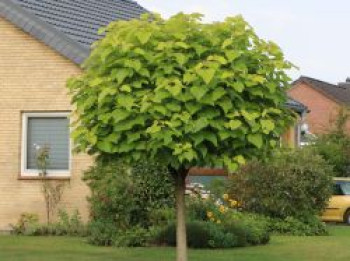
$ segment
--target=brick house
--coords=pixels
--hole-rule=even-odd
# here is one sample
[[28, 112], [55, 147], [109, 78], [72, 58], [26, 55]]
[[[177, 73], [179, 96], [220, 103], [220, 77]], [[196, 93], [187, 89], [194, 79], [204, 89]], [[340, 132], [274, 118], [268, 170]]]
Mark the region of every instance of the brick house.
[[81, 180], [81, 171], [91, 164], [91, 159], [84, 155], [74, 155], [70, 153], [69, 125], [68, 115], [71, 110], [70, 100], [66, 92], [66, 82], [69, 77], [81, 73], [80, 65], [89, 54], [90, 45], [98, 39], [97, 29], [114, 20], [135, 18], [147, 11], [133, 0], [82, 0], [68, 1], [34, 0], [30, 1], [20, 0], [0, 0], [0, 117], [1, 121], [0, 136], [0, 230], [8, 229], [10, 223], [15, 223], [23, 212], [38, 213], [43, 221], [45, 211], [43, 197], [35, 159], [35, 146], [42, 144], [50, 144], [50, 168], [48, 176], [52, 179], [66, 180], [67, 186], [64, 190], [61, 206], [70, 211], [78, 209], [86, 221], [88, 214], [86, 198], [89, 190]]
[[[89, 191], [81, 179], [83, 170], [91, 164], [91, 158], [85, 155], [72, 154], [69, 133], [69, 121], [68, 116], [71, 110], [70, 100], [65, 86], [68, 78], [81, 73], [80, 65], [89, 56], [91, 44], [99, 38], [96, 33], [99, 28], [114, 20], [135, 18], [147, 11], [133, 0], [76, 0], [72, 1], [64, 0], [57, 1], [47, 0], [0, 0], [0, 117], [1, 121], [0, 136], [0, 231], [10, 229], [9, 224], [16, 222], [21, 214], [25, 212], [40, 214], [41, 220], [45, 220], [45, 206], [41, 188], [41, 182], [35, 160], [37, 147], [45, 145], [50, 146], [50, 162], [48, 178], [63, 181], [67, 183], [60, 206], [70, 211], [78, 209], [86, 221], [88, 217], [88, 207], [86, 199]], [[287, 104], [301, 115], [306, 111], [306, 107], [291, 99]], [[295, 137], [295, 128], [291, 128], [289, 137]], [[294, 139], [290, 138], [289, 142], [294, 143]]]
[[[342, 107], [346, 107], [350, 105], [350, 79], [347, 79], [345, 83], [340, 83], [336, 85], [308, 77], [302, 76], [293, 83], [293, 87], [289, 91], [289, 96], [299, 101], [307, 106], [310, 110], [310, 112], [307, 116], [305, 121], [309, 126], [310, 133], [315, 134], [320, 134], [328, 131], [336, 118], [339, 111]], [[350, 132], [350, 121], [347, 125], [347, 128]]]

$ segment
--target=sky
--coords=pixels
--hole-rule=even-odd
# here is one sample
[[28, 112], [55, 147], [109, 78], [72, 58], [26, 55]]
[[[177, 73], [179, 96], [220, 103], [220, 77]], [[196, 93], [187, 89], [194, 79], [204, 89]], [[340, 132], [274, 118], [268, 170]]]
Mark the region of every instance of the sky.
[[225, 17], [241, 14], [252, 25], [259, 36], [264, 39], [273, 41], [281, 47], [287, 59], [300, 69], [289, 72], [290, 76], [295, 79], [302, 75], [333, 83], [344, 82], [346, 78], [350, 76], [350, 0], [293, 0], [289, 1], [283, 0], [215, 0], [138, 0], [139, 4], [151, 11], [159, 13], [166, 18], [179, 12], [191, 13], [198, 12], [205, 15], [205, 22], [222, 21]]

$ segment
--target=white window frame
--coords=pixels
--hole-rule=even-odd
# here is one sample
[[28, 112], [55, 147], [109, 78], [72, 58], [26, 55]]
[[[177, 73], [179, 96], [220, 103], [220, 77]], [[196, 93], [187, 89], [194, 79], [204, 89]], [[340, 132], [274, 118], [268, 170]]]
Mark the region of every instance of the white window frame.
[[[22, 133], [21, 166], [21, 177], [39, 177], [40, 170], [27, 169], [27, 143], [28, 121], [29, 118], [60, 118], [65, 117], [69, 119], [70, 112], [66, 112], [23, 112], [22, 115]], [[53, 170], [47, 169], [47, 178], [56, 177], [63, 178], [71, 176], [72, 162], [72, 142], [70, 138], [69, 143], [69, 163], [68, 170]]]

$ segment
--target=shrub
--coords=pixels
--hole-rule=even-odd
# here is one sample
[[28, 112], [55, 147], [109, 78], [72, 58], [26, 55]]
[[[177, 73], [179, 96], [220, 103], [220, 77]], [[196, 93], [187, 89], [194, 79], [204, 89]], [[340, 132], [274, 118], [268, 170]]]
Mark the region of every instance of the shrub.
[[89, 199], [91, 207], [91, 214], [93, 219], [102, 219], [113, 220], [120, 229], [125, 229], [136, 225], [140, 225], [144, 227], [150, 226], [150, 214], [154, 210], [174, 205], [173, 181], [165, 166], [154, 162], [141, 162], [135, 165], [131, 168], [119, 160], [106, 156], [100, 156], [95, 165], [84, 174], [84, 179], [90, 188], [92, 193]]
[[151, 234], [149, 230], [139, 226], [136, 226], [125, 231], [121, 232], [115, 236], [115, 239], [113, 243], [115, 246], [122, 247], [143, 247], [148, 245], [151, 238]]
[[26, 213], [22, 214], [18, 222], [13, 228], [13, 233], [16, 234], [35, 236], [47, 236], [51, 235], [56, 236], [81, 236], [83, 237], [88, 235], [87, 226], [82, 222], [80, 214], [77, 210], [70, 216], [65, 210], [60, 210], [58, 216], [58, 221], [53, 223], [47, 224], [40, 224], [39, 221], [38, 216], [34, 214], [30, 214]]
[[330, 165], [334, 166], [335, 176], [340, 177], [350, 177], [350, 136], [348, 133], [346, 124], [349, 120], [349, 109], [344, 108], [339, 111], [335, 122], [330, 124], [331, 128], [329, 129], [327, 133], [324, 133], [316, 138], [312, 139], [313, 146], [319, 155], [320, 154]]
[[88, 242], [91, 244], [99, 246], [110, 246], [114, 244], [114, 241], [116, 236], [118, 232], [115, 222], [106, 220], [93, 220], [89, 225], [89, 232]]
[[[223, 248], [242, 247], [250, 245], [263, 244], [268, 242], [269, 237], [265, 235], [265, 237], [257, 240], [257, 236], [253, 234], [250, 228], [240, 223], [220, 224], [202, 221], [192, 221], [187, 223], [186, 227], [188, 232], [187, 236], [188, 242], [188, 246], [192, 248]], [[160, 245], [176, 246], [176, 228], [174, 222], [160, 231], [156, 237], [155, 242]]]
[[[154, 225], [166, 224], [166, 218], [173, 216], [169, 208], [174, 206], [173, 181], [165, 166], [155, 162], [140, 162], [130, 167], [123, 162], [110, 156], [102, 155], [96, 161], [95, 165], [84, 173], [84, 179], [92, 191], [89, 200], [91, 208], [92, 223], [90, 227], [92, 228], [90, 243], [101, 245], [138, 246], [143, 245], [148, 236], [145, 230]], [[103, 228], [104, 223], [110, 228], [113, 233]], [[100, 241], [97, 236], [101, 236]]]
[[37, 214], [29, 213], [22, 213], [18, 221], [15, 225], [11, 224], [12, 229], [12, 233], [18, 235], [30, 235], [32, 232], [33, 227], [36, 227], [39, 223], [39, 218]]
[[288, 217], [284, 219], [270, 219], [269, 225], [269, 229], [272, 233], [279, 234], [299, 236], [319, 236], [328, 235], [328, 231], [326, 225], [317, 217], [312, 217], [302, 221], [292, 217]]
[[322, 157], [315, 154], [313, 148], [304, 148], [291, 151], [282, 151], [275, 154], [273, 158], [266, 162], [260, 161], [253, 161], [237, 173], [232, 175], [229, 179], [229, 191], [231, 197], [243, 202], [242, 208], [249, 212], [253, 212], [265, 215], [269, 217], [284, 219], [288, 217], [292, 217], [301, 220], [317, 215], [325, 208], [332, 191], [332, 179], [333, 173], [332, 169], [329, 165]]

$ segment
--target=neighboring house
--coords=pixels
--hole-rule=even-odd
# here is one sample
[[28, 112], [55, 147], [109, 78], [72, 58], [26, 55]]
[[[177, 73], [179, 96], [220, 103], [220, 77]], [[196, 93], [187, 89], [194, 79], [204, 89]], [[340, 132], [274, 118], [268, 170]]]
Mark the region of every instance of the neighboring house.
[[67, 180], [67, 186], [64, 191], [61, 206], [70, 211], [78, 209], [86, 221], [88, 214], [86, 198], [89, 191], [81, 179], [83, 170], [91, 164], [91, 159], [84, 155], [75, 155], [71, 153], [71, 145], [69, 135], [69, 123], [68, 116], [71, 110], [70, 99], [67, 94], [66, 81], [70, 77], [81, 73], [80, 65], [89, 54], [91, 44], [99, 38], [96, 33], [98, 29], [114, 20], [136, 18], [147, 11], [133, 0], [61, 0], [57, 1], [49, 0], [0, 0], [0, 117], [1, 121], [0, 136], [0, 230], [8, 229], [10, 223], [15, 223], [23, 212], [37, 213], [44, 220], [45, 207], [35, 157], [38, 146], [50, 146], [50, 155], [49, 178]]
[[[293, 87], [289, 91], [289, 95], [306, 105], [310, 109], [310, 113], [307, 116], [305, 122], [309, 127], [309, 132], [312, 134], [321, 134], [329, 131], [337, 117], [339, 110], [344, 107], [350, 106], [350, 79], [348, 78], [345, 83], [340, 83], [336, 85], [308, 77], [302, 76], [293, 83]], [[347, 124], [347, 130], [350, 130], [350, 121]]]

